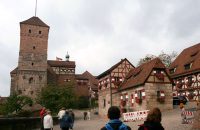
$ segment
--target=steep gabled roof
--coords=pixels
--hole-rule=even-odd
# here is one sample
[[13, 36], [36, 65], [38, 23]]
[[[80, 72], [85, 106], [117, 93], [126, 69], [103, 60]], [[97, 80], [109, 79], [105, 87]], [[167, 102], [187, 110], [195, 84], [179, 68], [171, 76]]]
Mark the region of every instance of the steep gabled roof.
[[64, 67], [75, 68], [75, 61], [59, 61], [53, 60], [49, 60], [47, 61], [48, 65], [50, 65], [52, 67]]
[[135, 67], [125, 58], [121, 60], [121, 61], [114, 65], [110, 68], [104, 72], [97, 76], [97, 79], [99, 79], [109, 74], [110, 73], [117, 67], [122, 63], [125, 61], [129, 62], [131, 66]]
[[93, 84], [98, 85], [98, 80], [94, 77], [96, 76], [94, 76], [90, 73], [87, 71], [86, 71], [81, 75], [83, 75], [89, 79]]
[[153, 69], [165, 69], [165, 66], [159, 58], [156, 58], [148, 62], [143, 64], [136, 68], [133, 68], [127, 75], [125, 80], [122, 84], [121, 88], [118, 90], [121, 90], [133, 87], [144, 84], [147, 79], [151, 73]]
[[20, 24], [24, 24], [33, 25], [45, 27], [49, 27], [48, 28], [50, 27], [42, 21], [42, 20], [37, 17], [34, 16], [32, 17], [27, 20], [20, 22]]
[[[170, 66], [168, 70], [176, 68], [174, 73], [169, 75], [173, 78], [174, 77], [175, 77], [183, 75], [185, 75], [196, 72], [200, 72], [200, 43], [199, 43], [195, 45], [187, 48], [182, 51]], [[186, 64], [189, 64], [192, 63], [191, 68], [186, 70], [185, 67]]]
[[96, 76], [94, 76], [90, 73], [87, 71], [85, 71], [82, 75], [89, 79], [89, 80], [91, 84], [90, 84], [92, 89], [95, 90], [93, 89], [98, 89], [98, 80], [94, 77]]

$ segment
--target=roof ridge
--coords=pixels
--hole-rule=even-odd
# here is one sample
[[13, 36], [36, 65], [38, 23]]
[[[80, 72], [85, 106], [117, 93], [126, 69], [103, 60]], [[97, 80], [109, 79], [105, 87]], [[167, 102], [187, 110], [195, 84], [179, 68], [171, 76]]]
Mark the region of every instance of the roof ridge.
[[50, 27], [39, 18], [39, 17], [34, 16], [30, 18], [19, 23], [22, 24], [34, 25], [38, 26], [47, 27], [49, 28]]

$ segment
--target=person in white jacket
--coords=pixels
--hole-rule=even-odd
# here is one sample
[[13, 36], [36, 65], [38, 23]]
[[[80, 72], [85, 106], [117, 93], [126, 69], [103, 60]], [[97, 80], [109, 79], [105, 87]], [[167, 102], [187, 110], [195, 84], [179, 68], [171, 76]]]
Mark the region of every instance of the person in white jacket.
[[51, 115], [51, 111], [47, 111], [46, 117], [45, 115], [43, 121], [44, 126], [44, 130], [53, 130], [53, 120]]
[[64, 107], [62, 108], [61, 109], [58, 114], [59, 115], [57, 115], [59, 120], [62, 119], [62, 118], [65, 114], [66, 111]]

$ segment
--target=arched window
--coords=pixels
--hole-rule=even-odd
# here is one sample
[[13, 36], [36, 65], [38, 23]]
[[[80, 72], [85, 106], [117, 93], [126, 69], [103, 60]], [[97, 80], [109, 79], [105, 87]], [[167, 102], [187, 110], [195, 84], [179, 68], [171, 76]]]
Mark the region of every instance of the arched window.
[[29, 79], [29, 84], [33, 83], [33, 77], [32, 77], [30, 78]]
[[42, 76], [39, 76], [39, 81], [42, 81]]

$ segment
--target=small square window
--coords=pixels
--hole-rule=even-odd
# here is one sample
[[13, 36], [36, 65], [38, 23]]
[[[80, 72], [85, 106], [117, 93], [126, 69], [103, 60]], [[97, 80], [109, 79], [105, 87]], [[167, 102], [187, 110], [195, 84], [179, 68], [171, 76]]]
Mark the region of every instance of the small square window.
[[103, 107], [106, 107], [106, 101], [107, 100], [103, 99]]
[[42, 81], [42, 76], [39, 76], [39, 81]]
[[30, 93], [32, 96], [34, 92], [32, 91], [30, 91]]
[[186, 70], [190, 69], [192, 65], [192, 63], [190, 63], [185, 65], [184, 64], [185, 70]]
[[37, 47], [33, 46], [33, 50], [35, 50], [35, 48]]
[[171, 74], [175, 73], [176, 68], [171, 69], [168, 71], [170, 71], [170, 75]]
[[40, 35], [42, 31], [39, 31], [39, 33]]
[[31, 33], [31, 29], [29, 29], [29, 33]]
[[34, 64], [35, 63], [32, 63], [32, 67]]

